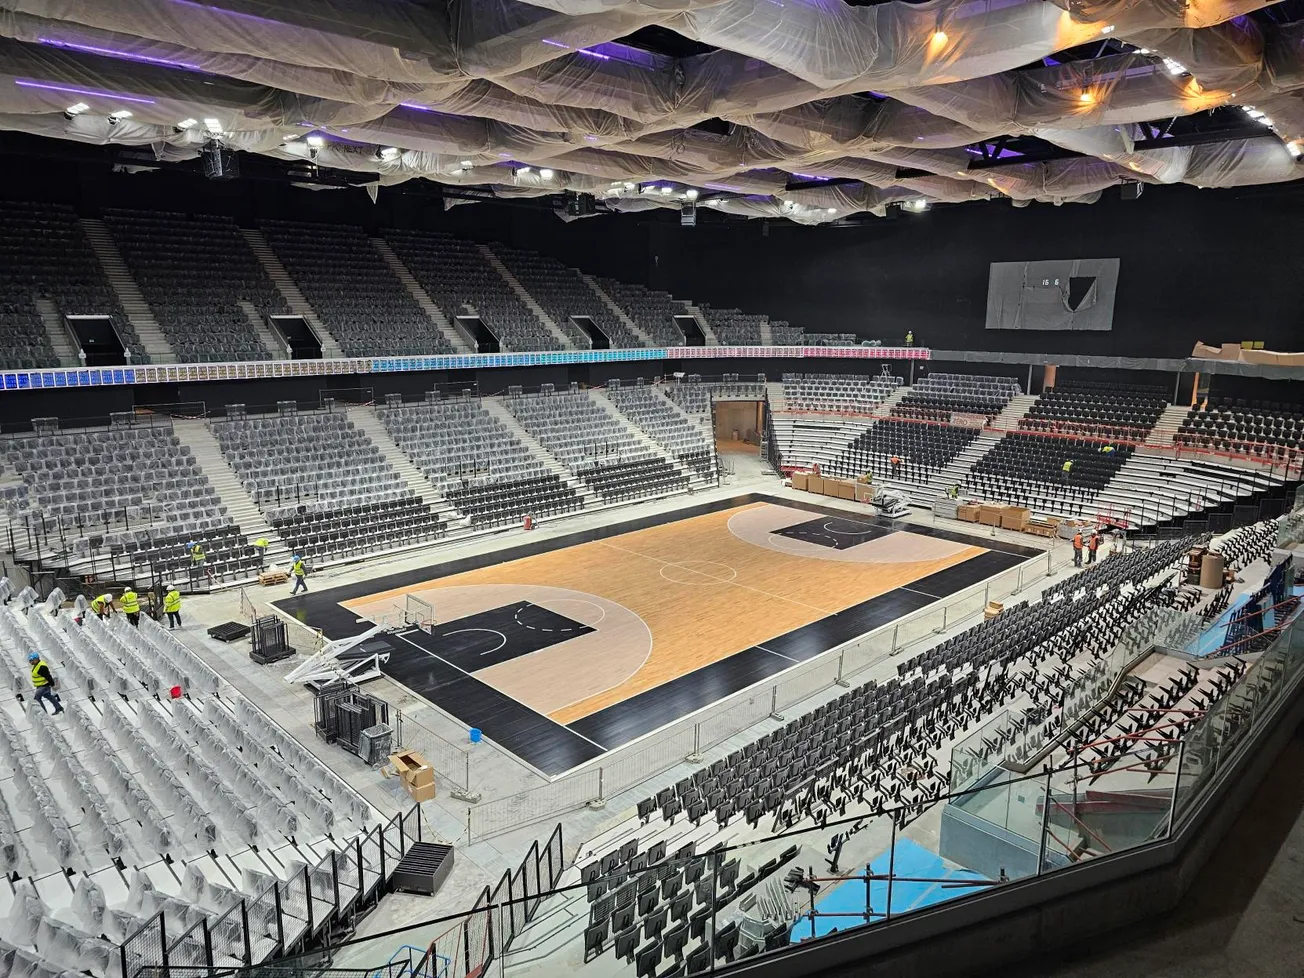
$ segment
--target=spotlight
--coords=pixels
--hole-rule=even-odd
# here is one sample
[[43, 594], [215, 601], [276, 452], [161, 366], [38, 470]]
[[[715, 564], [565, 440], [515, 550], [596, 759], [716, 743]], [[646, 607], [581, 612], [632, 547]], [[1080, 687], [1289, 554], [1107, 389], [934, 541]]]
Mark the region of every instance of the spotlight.
[[319, 149], [326, 143], [323, 137], [319, 135], [311, 135], [306, 138], [306, 143], [313, 149]]
[[934, 46], [941, 46], [946, 44], [948, 37], [944, 30], [938, 29], [933, 34], [931, 40]]
[[385, 147], [377, 150], [376, 156], [379, 161], [391, 161], [399, 157], [401, 151], [394, 147]]
[[1079, 101], [1084, 104], [1090, 104], [1095, 102], [1095, 97], [1090, 91], [1083, 91], [1079, 97]]
[[699, 195], [699, 190], [691, 188], [687, 190], [685, 195], [688, 199], [692, 200], [696, 199]]
[[543, 168], [539, 170], [539, 176], [544, 180], [550, 180], [554, 175], [554, 171], [549, 168]]
[[636, 187], [636, 183], [626, 181], [623, 185], [626, 191], [633, 191]]
[[1286, 143], [1286, 148], [1293, 158], [1299, 159], [1304, 152], [1299, 142], [1297, 141], [1291, 141]]
[[925, 211], [930, 207], [929, 202], [925, 199], [914, 199], [903, 202], [903, 208], [917, 213]]
[[1101, 28], [1101, 34], [1107, 35], [1113, 33], [1115, 29], [1115, 25], [1110, 24], [1105, 26]]
[[89, 110], [89, 105], [83, 102], [78, 102], [67, 107], [64, 111], [64, 117], [70, 121], [79, 115]]
[[837, 213], [837, 208], [833, 207], [826, 208], [826, 213], [831, 215]]
[[532, 167], [528, 166], [521, 166], [515, 170], [515, 175], [527, 175], [532, 172]]
[[469, 160], [462, 160], [459, 165], [464, 168], [470, 168], [474, 166], [473, 161]]
[[177, 132], [183, 132], [191, 128], [197, 124], [197, 120], [193, 118], [187, 118], [177, 123], [175, 127]]
[[222, 132], [220, 120], [210, 117], [203, 120], [205, 129], [210, 132], [217, 133]]
[[450, 171], [451, 175], [461, 175], [466, 171], [461, 167], [457, 167]]
[[663, 195], [669, 195], [673, 192], [673, 188], [669, 185], [660, 187], [660, 193]]

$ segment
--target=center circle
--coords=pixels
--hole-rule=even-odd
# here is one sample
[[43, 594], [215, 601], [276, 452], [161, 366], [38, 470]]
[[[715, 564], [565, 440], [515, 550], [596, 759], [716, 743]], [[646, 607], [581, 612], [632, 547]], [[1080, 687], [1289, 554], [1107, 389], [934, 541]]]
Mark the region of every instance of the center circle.
[[737, 578], [737, 571], [729, 565], [714, 561], [689, 559], [682, 561], [667, 563], [660, 568], [660, 576], [673, 583], [694, 586], [708, 586], [729, 584]]

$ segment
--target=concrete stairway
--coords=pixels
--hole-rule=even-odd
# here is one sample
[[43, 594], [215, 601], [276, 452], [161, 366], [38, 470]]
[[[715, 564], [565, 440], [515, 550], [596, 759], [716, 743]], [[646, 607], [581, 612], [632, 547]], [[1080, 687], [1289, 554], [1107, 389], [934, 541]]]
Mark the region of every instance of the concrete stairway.
[[617, 303], [606, 293], [592, 276], [580, 273], [580, 277], [608, 308], [639, 340], [644, 346], [655, 347], [659, 345], [632, 320], [621, 306]]
[[393, 440], [373, 408], [360, 405], [347, 406], [347, 419], [380, 449], [389, 464], [403, 479], [407, 487], [420, 497], [428, 508], [446, 522], [461, 519], [461, 515], [413, 463], [410, 458]]
[[929, 478], [927, 491], [933, 496], [943, 494], [953, 486], [959, 484], [963, 486], [965, 479], [980, 460], [999, 443], [1003, 435], [983, 431], [944, 468]]
[[1148, 447], [1168, 448], [1174, 444], [1174, 435], [1179, 431], [1182, 424], [1190, 414], [1193, 409], [1188, 405], [1169, 405], [1159, 417], [1144, 443]]
[[240, 229], [252, 252], [262, 265], [273, 283], [286, 300], [293, 314], [303, 317], [313, 329], [322, 345], [322, 356], [327, 359], [345, 357], [342, 348], [322, 323], [260, 231], [253, 229]]
[[81, 365], [80, 357], [73, 345], [63, 324], [62, 317], [54, 303], [47, 298], [35, 298], [35, 304], [54, 352], [62, 367], [77, 367]]
[[875, 406], [870, 415], [876, 418], [886, 418], [891, 416], [891, 411], [912, 388], [908, 385], [902, 384], [896, 388], [884, 401]]
[[774, 346], [774, 340], [771, 325], [767, 317], [761, 323], [760, 328], [761, 344], [765, 346]]
[[507, 427], [509, 431], [554, 473], [580, 496], [585, 508], [600, 504], [601, 500], [586, 482], [574, 475], [534, 437], [529, 432], [507, 408], [500, 397], [484, 397], [480, 403], [484, 409]]
[[382, 258], [429, 318], [436, 326], [454, 351], [460, 353], [470, 353], [475, 352], [453, 326], [449, 319], [435, 304], [427, 292], [393, 250], [389, 243], [382, 238], [372, 238], [372, 243]]
[[710, 413], [699, 415], [690, 413], [669, 397], [659, 387], [648, 387], [663, 401], [668, 405], [670, 409], [686, 420], [702, 428], [709, 441], [713, 441], [714, 437], [711, 427], [711, 417]]
[[201, 420], [174, 420], [174, 430], [181, 443], [189, 447], [202, 473], [217, 493], [221, 502], [250, 543], [259, 538], [266, 538], [271, 545], [265, 555], [268, 565], [276, 563], [286, 564], [290, 555], [287, 547], [272, 528], [227, 461], [216, 439], [206, 423]]
[[1038, 395], [1017, 395], [994, 417], [991, 426], [1001, 430], [1012, 430], [1017, 428], [1019, 422], [1038, 399]]
[[145, 352], [153, 363], [177, 363], [176, 355], [129, 271], [104, 223], [97, 219], [82, 218], [81, 223], [85, 234], [122, 306], [127, 318], [139, 336]]
[[551, 332], [566, 350], [580, 348], [576, 341], [554, 320], [545, 311], [525, 289], [497, 255], [487, 245], [479, 244], [477, 248], [488, 264], [498, 273], [521, 300], [533, 313], [541, 324]]
[[697, 487], [708, 484], [695, 470], [682, 462], [651, 437], [612, 402], [603, 391], [594, 389], [588, 392], [589, 396], [610, 415], [635, 435], [636, 439], [652, 452], [668, 462], [687, 479], [690, 486]]
[[770, 407], [771, 413], [780, 413], [788, 410], [788, 403], [785, 396], [782, 382], [768, 382], [766, 386], [767, 390], [767, 397]]
[[289, 352], [280, 346], [273, 332], [264, 319], [253, 305], [247, 301], [240, 299], [239, 304], [245, 317], [262, 345], [268, 352], [271, 359], [290, 359]]
[[692, 315], [697, 322], [704, 335], [707, 346], [719, 346], [719, 340], [704, 315], [699, 308], [690, 302], [685, 301], [683, 304], [687, 314]]

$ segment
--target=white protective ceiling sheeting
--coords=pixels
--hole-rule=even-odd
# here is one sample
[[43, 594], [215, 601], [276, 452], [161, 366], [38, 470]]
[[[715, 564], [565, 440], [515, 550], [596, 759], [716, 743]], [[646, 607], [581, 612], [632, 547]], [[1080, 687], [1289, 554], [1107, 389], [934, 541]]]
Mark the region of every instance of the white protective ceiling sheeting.
[[[915, 199], [952, 202], [1007, 196], [1017, 202], [1086, 202], [1128, 180], [1216, 187], [1287, 181], [1304, 176], [1295, 141], [1304, 136], [1304, 25], [1265, 26], [1244, 16], [1273, 0], [939, 0], [855, 6], [833, 0], [453, 0], [445, 5], [381, 0], [0, 0], [0, 128], [96, 143], [149, 145], [160, 159], [189, 159], [203, 150], [210, 118], [228, 147], [369, 174], [388, 184], [419, 177], [508, 197], [575, 191], [595, 194], [614, 212], [681, 206], [690, 188], [723, 213], [821, 223]], [[1222, 141], [1166, 144], [1143, 124], [1247, 103], [1268, 114], [1274, 127], [1248, 137], [1243, 126]], [[678, 59], [613, 42], [650, 25], [718, 49]], [[1033, 136], [1075, 155], [1034, 163], [1007, 152], [979, 161], [973, 145], [1005, 137]], [[1090, 42], [1105, 56], [1064, 61], [1055, 54]], [[642, 192], [656, 180], [675, 186], [670, 194]], [[1105, 54], [1107, 40], [1128, 45]]]

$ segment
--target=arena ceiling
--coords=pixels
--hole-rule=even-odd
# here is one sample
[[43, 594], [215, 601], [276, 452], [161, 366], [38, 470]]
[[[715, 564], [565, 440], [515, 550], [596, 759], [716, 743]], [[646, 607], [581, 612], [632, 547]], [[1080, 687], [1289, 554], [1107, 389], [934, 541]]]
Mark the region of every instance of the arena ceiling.
[[295, 163], [372, 174], [382, 186], [419, 177], [508, 199], [573, 192], [594, 195], [600, 209], [624, 212], [696, 203], [729, 214], [819, 224], [904, 207], [1008, 197], [1016, 204], [1093, 202], [1109, 187], [1127, 183], [1236, 187], [1304, 178], [1304, 10], [1299, 0], [936, 0], [924, 3], [807, 0], [0, 0], [0, 128], [91, 143], [150, 147], [158, 160], [193, 159], [214, 143]]

